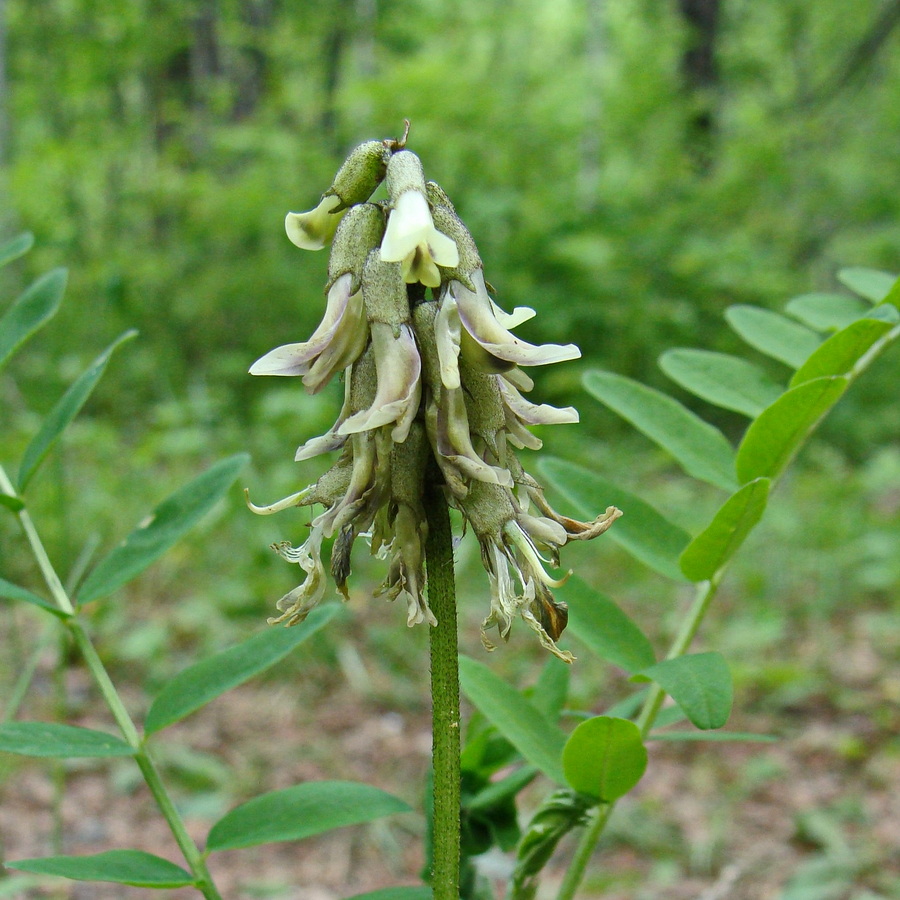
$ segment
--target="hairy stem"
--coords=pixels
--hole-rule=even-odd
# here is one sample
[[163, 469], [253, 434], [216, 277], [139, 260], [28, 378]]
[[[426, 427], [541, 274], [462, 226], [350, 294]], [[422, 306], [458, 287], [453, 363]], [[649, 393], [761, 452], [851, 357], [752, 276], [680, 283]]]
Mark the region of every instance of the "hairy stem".
[[434, 900], [459, 900], [460, 832], [460, 724], [457, 625], [452, 540], [448, 508], [440, 487], [433, 486], [426, 492], [425, 505], [428, 528], [426, 547], [427, 585], [429, 604], [438, 623], [430, 632], [433, 751], [433, 851], [432, 888]]
[[[16, 514], [54, 601], [62, 611], [68, 614], [65, 623], [124, 738], [134, 750], [134, 758], [194, 877], [197, 889], [209, 900], [221, 900], [221, 896], [213, 883], [203, 855], [188, 834], [184, 821], [179, 814], [152, 758], [85, 629], [79, 618], [74, 604], [52, 564], [27, 510], [23, 509]], [[13, 497], [18, 496], [4, 469], [0, 465], [0, 490]]]

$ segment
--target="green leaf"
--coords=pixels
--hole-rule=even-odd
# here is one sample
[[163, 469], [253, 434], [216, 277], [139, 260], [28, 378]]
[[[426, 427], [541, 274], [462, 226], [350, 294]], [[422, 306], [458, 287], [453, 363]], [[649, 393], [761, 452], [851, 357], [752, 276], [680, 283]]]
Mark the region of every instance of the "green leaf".
[[653, 680], [678, 704], [696, 727], [705, 730], [720, 728], [727, 722], [731, 710], [733, 695], [731, 675], [723, 656], [716, 652], [685, 655], [657, 663], [632, 677], [633, 681]]
[[657, 661], [652, 645], [637, 625], [611, 600], [591, 588], [579, 578], [573, 576], [557, 593], [558, 598], [567, 601], [569, 608], [568, 630], [589, 647], [593, 653], [630, 673], [642, 670]]
[[18, 479], [18, 490], [22, 492], [55, 442], [67, 426], [78, 414], [104, 372], [113, 351], [124, 342], [136, 336], [137, 332], [132, 330], [122, 335], [106, 349], [70, 387], [45, 418], [39, 431], [26, 448], [19, 470]]
[[26, 756], [55, 758], [106, 757], [133, 756], [134, 749], [118, 737], [102, 732], [84, 728], [60, 724], [28, 721], [0, 723], [0, 750]]
[[347, 900], [431, 900], [432, 896], [431, 887], [424, 886], [405, 886], [391, 887], [356, 895]]
[[821, 377], [850, 374], [856, 364], [879, 339], [892, 330], [892, 323], [870, 318], [862, 318], [832, 336], [817, 349], [793, 376], [790, 386], [794, 387], [805, 382]]
[[306, 783], [261, 795], [233, 809], [214, 824], [209, 834], [207, 845], [208, 851], [219, 851], [275, 842], [300, 840], [341, 827], [369, 822], [381, 817], [409, 811], [410, 807], [404, 801], [370, 785], [340, 781]]
[[25, 254], [30, 250], [34, 242], [34, 236], [29, 231], [21, 234], [0, 246], [0, 267], [4, 266]]
[[555, 722], [559, 719], [567, 699], [571, 674], [571, 666], [554, 656], [548, 655], [535, 685], [528, 695], [529, 700], [535, 708], [551, 722]]
[[735, 489], [733, 449], [720, 431], [700, 418], [669, 396], [626, 377], [599, 370], [590, 370], [584, 375], [583, 382], [588, 392], [628, 421], [672, 456], [690, 476], [728, 490]]
[[58, 607], [26, 589], [0, 578], [0, 597], [16, 601], [21, 601], [29, 603], [38, 607], [62, 619], [70, 618], [70, 614], [62, 610]]
[[0, 367], [2, 367], [15, 351], [38, 329], [56, 313], [66, 287], [67, 273], [65, 269], [58, 268], [44, 275], [31, 285], [12, 305], [0, 320]]
[[855, 293], [873, 303], [879, 303], [886, 297], [897, 280], [897, 276], [883, 271], [860, 267], [850, 267], [839, 270], [837, 277], [839, 281]]
[[187, 886], [195, 883], [193, 876], [178, 865], [160, 857], [139, 850], [112, 850], [93, 855], [79, 856], [57, 856], [13, 861], [4, 863], [7, 867], [36, 874], [61, 876], [72, 880], [110, 882], [140, 887], [161, 889]]
[[738, 449], [736, 467], [739, 479], [745, 483], [761, 477], [776, 478], [787, 465], [819, 421], [844, 393], [848, 384], [848, 378], [832, 377], [808, 381], [788, 391], [762, 413], [749, 427]]
[[662, 575], [677, 581], [685, 580], [677, 560], [691, 539], [688, 533], [664, 517], [648, 504], [634, 495], [610, 483], [592, 471], [563, 460], [550, 457], [539, 460], [537, 467], [539, 474], [571, 504], [573, 515], [589, 520], [609, 505], [615, 505], [625, 512], [603, 536], [616, 543], [632, 556]]
[[239, 454], [221, 461], [162, 502], [151, 516], [95, 567], [85, 580], [78, 594], [79, 602], [83, 604], [108, 595], [143, 571], [180, 539], [224, 495], [248, 460], [247, 454]]
[[767, 478], [759, 478], [750, 482], [729, 498], [718, 511], [708, 526], [688, 545], [680, 559], [681, 567], [686, 577], [695, 582], [710, 579], [737, 551], [749, 533], [759, 522], [766, 507], [771, 481]]
[[785, 363], [793, 368], [798, 368], [820, 343], [820, 338], [815, 332], [773, 311], [754, 306], [736, 305], [728, 308], [725, 313], [725, 318], [734, 331], [750, 345], [764, 354]]
[[597, 716], [582, 722], [569, 737], [563, 752], [563, 765], [567, 781], [573, 789], [607, 803], [613, 802], [631, 790], [643, 776], [647, 763], [647, 752], [641, 737], [640, 729], [630, 720], [606, 716]]
[[647, 740], [680, 742], [696, 742], [701, 741], [724, 742], [773, 743], [780, 740], [778, 736], [743, 732], [711, 731], [669, 731], [667, 732], [654, 732], [648, 736]]
[[686, 390], [714, 405], [746, 415], [753, 418], [780, 395], [781, 389], [756, 365], [736, 356], [698, 349], [677, 348], [664, 352], [659, 359], [659, 366], [665, 374]]
[[561, 755], [566, 736], [556, 725], [549, 721], [519, 692], [500, 678], [487, 666], [468, 657], [460, 656], [460, 682], [462, 690], [477, 709], [496, 726], [498, 730], [518, 751], [529, 762], [540, 769], [547, 777], [561, 785], [565, 783], [561, 761]]
[[10, 510], [16, 514], [25, 508], [25, 504], [20, 498], [4, 493], [0, 493], [0, 505]]
[[820, 331], [839, 330], [865, 315], [871, 309], [871, 305], [855, 297], [845, 294], [811, 293], [796, 297], [788, 302], [785, 309], [789, 314], [811, 328]]
[[342, 609], [338, 604], [331, 604], [313, 610], [304, 622], [291, 628], [269, 628], [232, 647], [218, 653], [189, 667], [174, 677], [164, 686], [147, 713], [145, 728], [147, 734], [154, 733], [182, 719], [212, 700], [277, 663], [300, 644], [315, 634]]

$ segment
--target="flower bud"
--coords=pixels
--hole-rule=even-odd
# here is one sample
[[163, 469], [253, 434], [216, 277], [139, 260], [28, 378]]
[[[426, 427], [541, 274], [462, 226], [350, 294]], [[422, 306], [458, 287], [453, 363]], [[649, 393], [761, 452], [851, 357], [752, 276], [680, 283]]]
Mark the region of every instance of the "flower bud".
[[384, 214], [378, 205], [365, 203], [353, 207], [346, 213], [335, 236], [329, 260], [327, 290], [331, 287], [338, 278], [347, 273], [352, 273], [351, 293], [356, 293], [360, 288], [363, 269], [370, 252], [380, 245], [384, 231]]

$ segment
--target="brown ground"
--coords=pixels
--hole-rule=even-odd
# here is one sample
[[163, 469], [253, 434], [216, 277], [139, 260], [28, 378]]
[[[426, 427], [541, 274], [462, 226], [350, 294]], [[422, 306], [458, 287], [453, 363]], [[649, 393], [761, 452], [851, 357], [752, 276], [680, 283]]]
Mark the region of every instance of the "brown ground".
[[[856, 709], [845, 709], [818, 695], [767, 713], [749, 697], [728, 728], [784, 735], [778, 744], [653, 743], [647, 776], [619, 807], [580, 897], [610, 900], [779, 900], [786, 884], [828, 847], [835, 863], [834, 839], [844, 844], [852, 873], [834, 888], [800, 895], [807, 900], [870, 900], [900, 896], [900, 711], [898, 686], [882, 659], [848, 666], [834, 666], [834, 679], [849, 678], [860, 699]], [[321, 668], [302, 680], [305, 703], [299, 703], [292, 681], [250, 682], [165, 732], [159, 756], [167, 759], [166, 746], [192, 749], [187, 762], [174, 756], [176, 793], [189, 799], [185, 814], [194, 837], [200, 842], [211, 823], [229, 807], [256, 794], [307, 780], [340, 778], [365, 781], [402, 796], [419, 811], [430, 742], [428, 716], [415, 686], [406, 685], [407, 699], [400, 705], [387, 701], [378, 660], [346, 652], [337, 671]], [[422, 816], [418, 813], [335, 832], [320, 839], [215, 854], [209, 863], [225, 900], [335, 900], [388, 885], [415, 884], [421, 863]], [[64, 852], [84, 854], [119, 847], [140, 848], [180, 862], [178, 851], [130, 763], [83, 760], [68, 765], [61, 814]], [[4, 756], [0, 835], [7, 860], [53, 853], [53, 766], [46, 760], [27, 761]], [[145, 890], [47, 879], [5, 894], [12, 882], [0, 880], [0, 898], [107, 900], [153, 896]], [[72, 723], [112, 730], [81, 668], [72, 670], [67, 692], [79, 708]], [[552, 898], [562, 863], [552, 866], [538, 897]], [[187, 889], [155, 892], [157, 897], [197, 900], [198, 893]], [[145, 706], [144, 692], [135, 686], [125, 693], [131, 709]], [[523, 806], [533, 805], [541, 795], [539, 788], [526, 795]], [[499, 856], [488, 863], [497, 872], [506, 864]], [[565, 842], [558, 856], [561, 861], [574, 845]]]

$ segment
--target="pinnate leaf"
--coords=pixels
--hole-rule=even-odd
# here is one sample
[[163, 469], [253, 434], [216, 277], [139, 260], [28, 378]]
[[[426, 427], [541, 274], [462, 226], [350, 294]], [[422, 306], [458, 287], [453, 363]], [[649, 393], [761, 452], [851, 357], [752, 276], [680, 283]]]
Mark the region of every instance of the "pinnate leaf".
[[673, 457], [690, 476], [728, 490], [735, 488], [733, 449], [720, 431], [701, 419], [670, 396], [626, 377], [599, 370], [589, 370], [583, 378], [587, 391], [628, 421]]
[[538, 768], [549, 778], [559, 784], [565, 783], [560, 756], [566, 739], [564, 733], [544, 716], [520, 693], [485, 665], [468, 657], [460, 656], [460, 682], [462, 690], [473, 704], [519, 752], [526, 760]]
[[680, 559], [681, 567], [686, 577], [693, 581], [701, 581], [712, 578], [715, 574], [737, 551], [749, 533], [761, 519], [767, 503], [771, 481], [767, 478], [758, 478], [748, 483], [728, 499], [718, 511], [709, 525], [687, 546]]
[[827, 293], [809, 293], [791, 299], [785, 307], [785, 311], [802, 323], [817, 331], [840, 330], [865, 315], [871, 310], [871, 304], [851, 295]]
[[37, 595], [26, 589], [0, 578], [0, 597], [7, 599], [26, 602], [36, 606], [60, 618], [67, 618], [71, 615]]
[[136, 850], [112, 850], [93, 855], [77, 856], [58, 856], [12, 861], [4, 863], [7, 867], [36, 874], [61, 876], [72, 880], [110, 882], [140, 887], [160, 889], [188, 886], [194, 883], [194, 877], [178, 865], [155, 855]]
[[385, 816], [409, 811], [410, 807], [404, 801], [370, 785], [341, 781], [304, 783], [258, 796], [231, 810], [212, 827], [207, 842], [208, 851], [219, 851], [276, 842], [300, 840], [341, 827], [369, 822]]
[[145, 723], [146, 734], [154, 733], [180, 720], [220, 695], [276, 664], [301, 643], [310, 638], [334, 617], [342, 609], [336, 603], [313, 610], [304, 622], [291, 628], [270, 628], [256, 634], [237, 645], [220, 652], [189, 667], [170, 680], [162, 689], [149, 709]]
[[861, 318], [832, 336], [822, 344], [796, 372], [791, 381], [791, 388], [820, 377], [850, 374], [857, 363], [876, 342], [892, 330], [892, 323], [872, 318]]
[[744, 483], [763, 477], [774, 479], [782, 472], [819, 421], [837, 401], [847, 388], [848, 379], [844, 377], [825, 377], [808, 381], [789, 390], [752, 422], [738, 449], [736, 467], [739, 479]]
[[665, 374], [686, 390], [714, 405], [753, 417], [777, 398], [782, 391], [759, 367], [748, 361], [736, 356], [698, 349], [677, 348], [664, 352], [659, 359], [659, 366]]
[[537, 466], [540, 476], [563, 496], [570, 506], [572, 514], [590, 520], [609, 505], [617, 506], [625, 513], [604, 535], [604, 540], [610, 539], [622, 547], [628, 553], [657, 572], [676, 581], [683, 581], [684, 577], [679, 568], [678, 558], [691, 539], [688, 533], [664, 517], [645, 501], [609, 482], [591, 470], [557, 458], [549, 457], [539, 461]]
[[569, 609], [568, 630], [590, 648], [597, 656], [614, 664], [629, 672], [639, 671], [653, 664], [656, 660], [652, 645], [637, 625], [611, 600], [591, 588], [579, 578], [573, 576], [557, 593], [558, 598], [567, 602]]
[[696, 727], [704, 730], [720, 728], [728, 721], [733, 700], [733, 692], [731, 676], [723, 656], [716, 652], [689, 654], [662, 661], [631, 677], [634, 681], [651, 680], [657, 683], [681, 708]]
[[29, 232], [25, 232], [6, 242], [0, 248], [0, 267], [4, 266], [25, 254], [30, 250], [34, 242], [33, 234]]
[[124, 342], [136, 336], [137, 332], [132, 330], [122, 335], [102, 353], [80, 377], [75, 381], [45, 418], [38, 432], [26, 448], [19, 470], [18, 479], [18, 488], [20, 492], [24, 490], [46, 455], [69, 423], [76, 417], [105, 371], [108, 362], [114, 350]]
[[56, 313], [65, 289], [67, 278], [66, 269], [55, 269], [38, 279], [13, 303], [0, 320], [0, 367], [2, 367], [15, 351], [36, 331]]
[[0, 724], [0, 750], [26, 756], [55, 758], [104, 757], [132, 756], [135, 751], [130, 745], [116, 736], [95, 730], [62, 724], [27, 721], [17, 721]]
[[78, 594], [79, 603], [86, 603], [108, 595], [143, 571], [180, 539], [223, 496], [249, 458], [246, 454], [239, 454], [221, 461], [169, 497], [157, 507], [151, 517], [134, 531], [93, 569], [84, 582]]
[[726, 321], [738, 335], [750, 345], [764, 354], [785, 363], [793, 368], [798, 368], [820, 343], [820, 338], [814, 331], [777, 313], [770, 310], [748, 305], [736, 305], [728, 308], [725, 313]]
[[572, 732], [563, 751], [563, 763], [566, 779], [573, 789], [607, 803], [613, 802], [631, 790], [643, 776], [647, 763], [647, 753], [638, 726], [626, 719], [598, 715], [583, 722]]
[[897, 275], [873, 269], [861, 267], [849, 267], [839, 270], [838, 275], [838, 280], [855, 293], [873, 303], [879, 303], [888, 295], [897, 280]]

